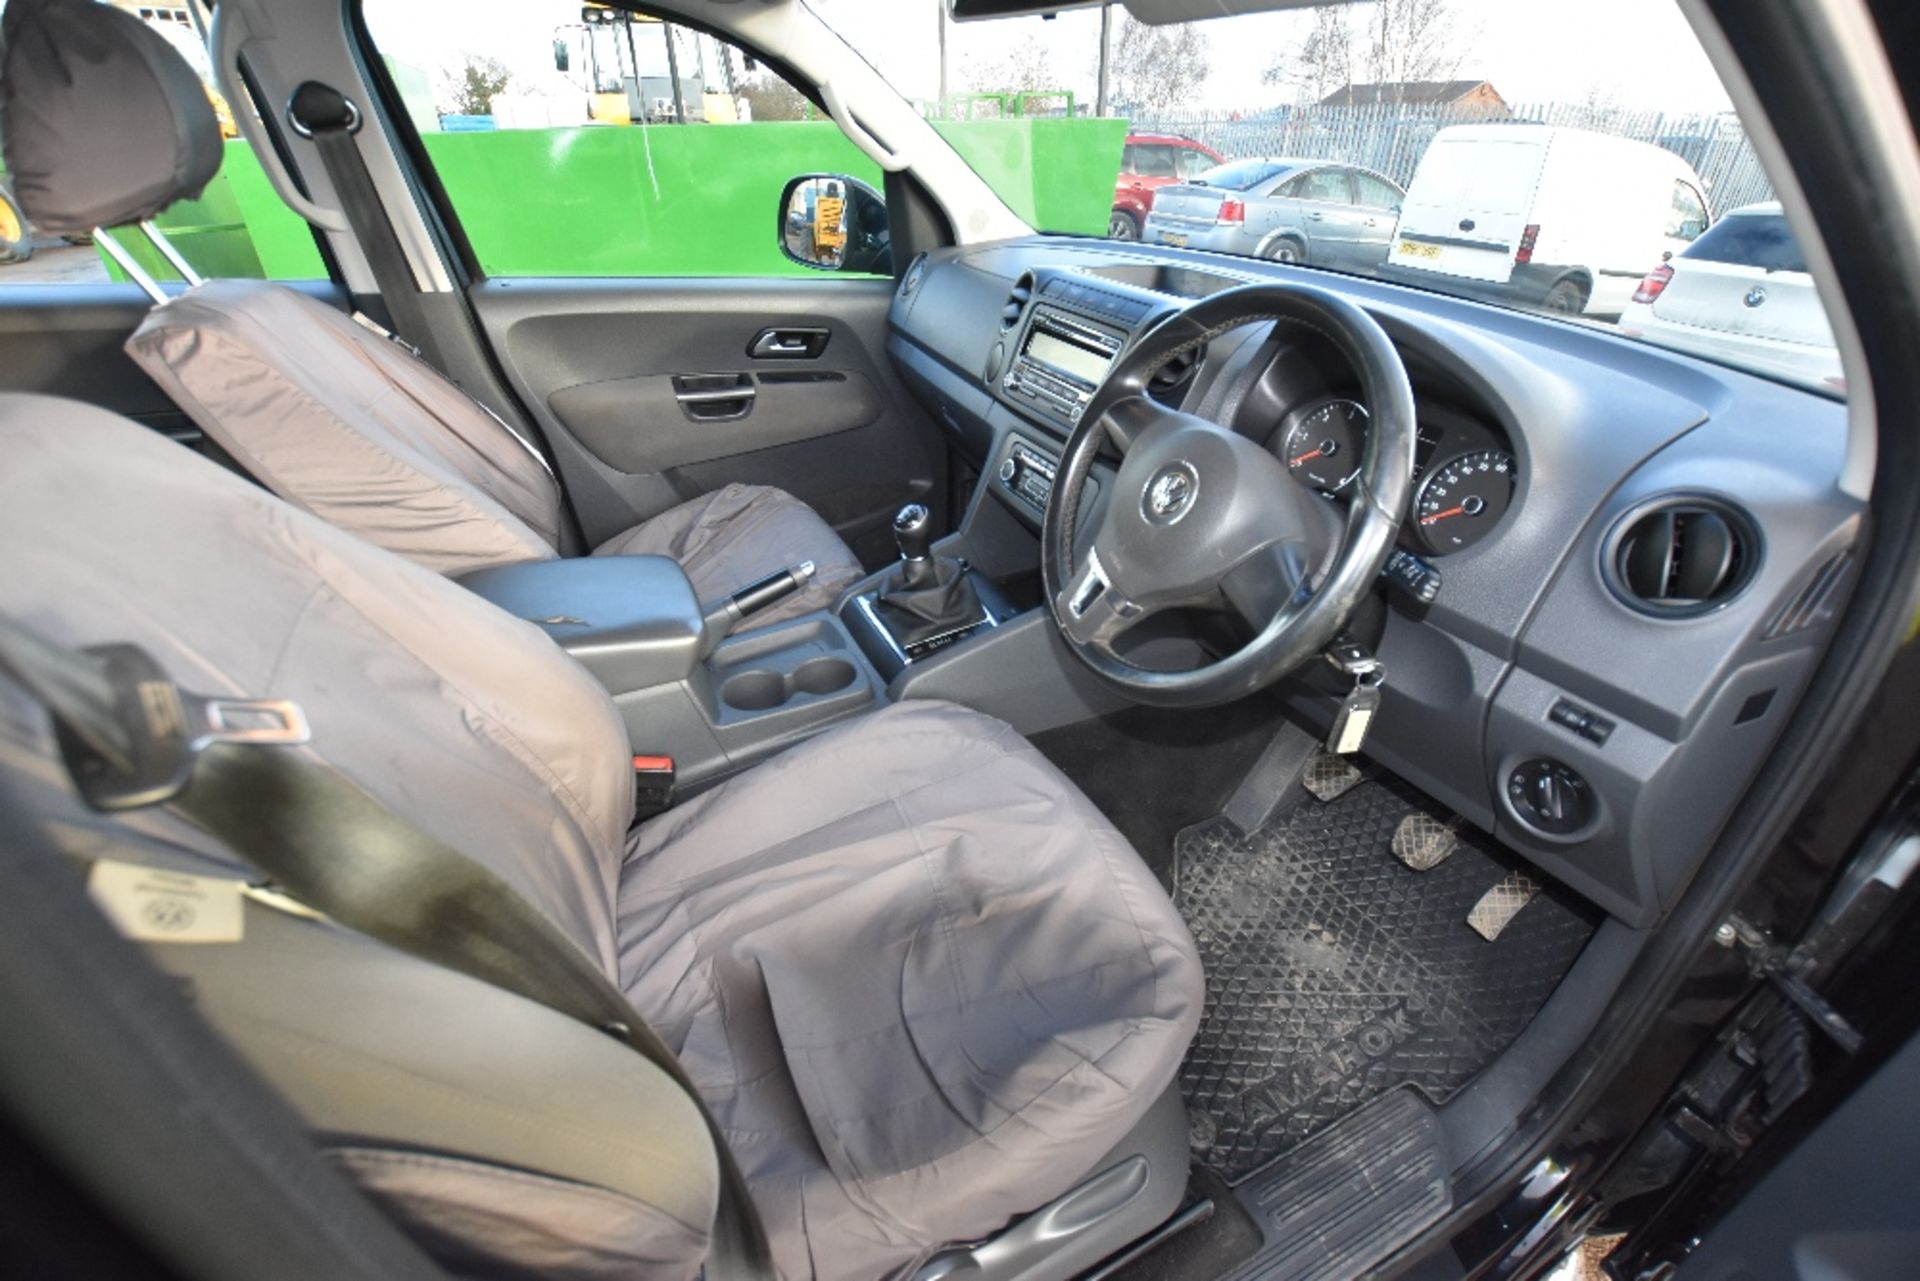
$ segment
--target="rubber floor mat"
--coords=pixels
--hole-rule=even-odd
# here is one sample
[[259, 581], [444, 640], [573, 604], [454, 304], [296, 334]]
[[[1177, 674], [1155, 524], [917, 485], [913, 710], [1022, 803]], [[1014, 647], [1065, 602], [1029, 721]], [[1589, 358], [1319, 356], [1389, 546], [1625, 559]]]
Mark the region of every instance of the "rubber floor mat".
[[1486, 853], [1487, 839], [1463, 825], [1459, 851], [1425, 873], [1404, 866], [1390, 850], [1394, 831], [1404, 817], [1423, 808], [1416, 793], [1395, 781], [1373, 781], [1322, 804], [1308, 799], [1251, 837], [1217, 817], [1176, 836], [1174, 898], [1199, 945], [1208, 990], [1201, 1026], [1181, 1071], [1197, 1162], [1234, 1182], [1396, 1085], [1413, 1085], [1437, 1105], [1445, 1102], [1523, 1029], [1571, 966], [1594, 929], [1592, 921], [1554, 892], [1542, 892], [1493, 943], [1476, 935], [1466, 921], [1477, 899], [1510, 870]]

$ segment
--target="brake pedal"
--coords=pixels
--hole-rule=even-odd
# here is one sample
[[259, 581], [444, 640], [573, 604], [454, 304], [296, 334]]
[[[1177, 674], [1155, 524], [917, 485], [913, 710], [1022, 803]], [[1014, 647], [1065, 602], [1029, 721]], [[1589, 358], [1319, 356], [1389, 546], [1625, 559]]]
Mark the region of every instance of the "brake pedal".
[[1540, 884], [1525, 872], [1516, 871], [1509, 874], [1483, 894], [1468, 914], [1468, 925], [1488, 942], [1495, 941], [1516, 916], [1540, 892]]
[[1333, 801], [1363, 781], [1364, 773], [1350, 761], [1342, 756], [1324, 752], [1308, 760], [1300, 783], [1307, 792], [1323, 803]]
[[1421, 872], [1431, 870], [1453, 854], [1460, 844], [1459, 836], [1451, 824], [1421, 812], [1414, 812], [1403, 818], [1394, 831], [1391, 843], [1392, 852], [1410, 869]]

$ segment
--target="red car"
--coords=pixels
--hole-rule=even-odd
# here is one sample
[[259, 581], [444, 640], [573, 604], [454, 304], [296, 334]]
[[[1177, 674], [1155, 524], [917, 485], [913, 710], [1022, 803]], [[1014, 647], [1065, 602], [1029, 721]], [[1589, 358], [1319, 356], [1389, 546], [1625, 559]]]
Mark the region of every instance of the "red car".
[[1223, 162], [1223, 156], [1204, 144], [1178, 135], [1151, 133], [1132, 133], [1126, 138], [1120, 170], [1117, 177], [1109, 230], [1111, 239], [1138, 241], [1157, 188], [1191, 178]]

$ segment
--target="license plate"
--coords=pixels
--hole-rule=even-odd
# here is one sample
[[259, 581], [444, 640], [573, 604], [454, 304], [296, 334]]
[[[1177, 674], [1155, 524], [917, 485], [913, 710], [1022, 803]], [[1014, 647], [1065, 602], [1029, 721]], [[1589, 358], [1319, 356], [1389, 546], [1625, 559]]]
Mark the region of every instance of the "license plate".
[[1189, 238], [1184, 234], [1161, 232], [1161, 244], [1173, 247], [1186, 247]]
[[1428, 259], [1437, 259], [1441, 254], [1443, 247], [1439, 245], [1403, 239], [1398, 244], [1399, 253], [1406, 256]]

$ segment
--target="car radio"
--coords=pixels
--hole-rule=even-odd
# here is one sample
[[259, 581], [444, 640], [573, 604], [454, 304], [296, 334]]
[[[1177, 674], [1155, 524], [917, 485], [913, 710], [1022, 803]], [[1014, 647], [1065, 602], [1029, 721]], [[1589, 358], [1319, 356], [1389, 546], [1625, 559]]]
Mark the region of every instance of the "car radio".
[[1007, 394], [1035, 405], [1068, 422], [1076, 420], [1126, 341], [1124, 333], [1085, 321], [1055, 308], [1043, 305], [1035, 308], [1020, 348], [1002, 382]]

